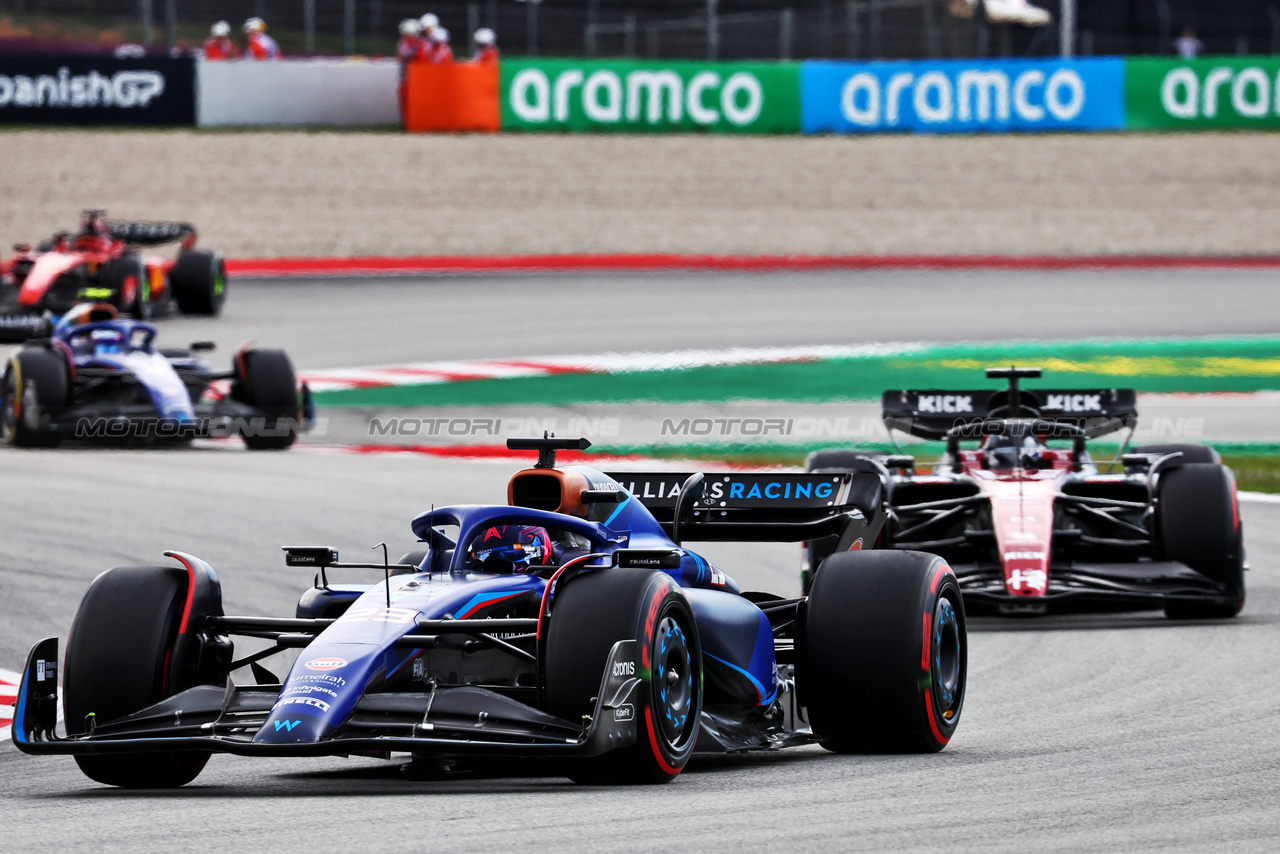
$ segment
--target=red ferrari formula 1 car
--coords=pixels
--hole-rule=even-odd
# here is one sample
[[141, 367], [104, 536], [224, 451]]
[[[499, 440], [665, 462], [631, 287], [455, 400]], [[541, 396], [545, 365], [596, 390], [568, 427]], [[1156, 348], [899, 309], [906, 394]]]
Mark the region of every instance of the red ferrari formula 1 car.
[[[945, 451], [929, 474], [917, 474], [914, 457], [832, 449], [811, 453], [806, 466], [810, 472], [875, 471], [883, 477], [889, 519], [878, 546], [930, 552], [944, 557], [955, 571], [969, 613], [1038, 614], [1066, 611], [1162, 609], [1174, 618], [1232, 617], [1242, 609], [1245, 598], [1243, 538], [1233, 475], [1210, 446], [1189, 444], [1148, 445], [1120, 455], [1121, 472], [1101, 472], [1088, 455], [1086, 440], [1137, 425], [1136, 396], [1132, 389], [1019, 389], [1019, 379], [1039, 378], [1039, 368], [988, 369], [987, 376], [1009, 381], [1004, 390], [897, 390], [884, 392], [882, 404], [886, 426], [923, 438], [945, 441]], [[820, 540], [806, 544], [806, 573], [834, 548], [833, 542]]]
[[[107, 303], [141, 321], [174, 308], [185, 314], [217, 315], [227, 295], [225, 267], [220, 252], [194, 249], [198, 235], [191, 224], [171, 222], [108, 222], [98, 210], [85, 211], [78, 232], [61, 232], [33, 248], [26, 244], [16, 244], [14, 256], [0, 262], [0, 341], [18, 341], [48, 335], [52, 321], [80, 303]], [[143, 254], [140, 250], [176, 242], [181, 245], [176, 259]]]

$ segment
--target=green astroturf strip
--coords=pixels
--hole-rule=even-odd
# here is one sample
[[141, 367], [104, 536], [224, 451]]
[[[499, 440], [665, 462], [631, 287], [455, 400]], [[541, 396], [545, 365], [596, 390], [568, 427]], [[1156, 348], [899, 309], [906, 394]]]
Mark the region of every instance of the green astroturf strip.
[[985, 379], [981, 370], [989, 366], [1016, 364], [1044, 368], [1044, 379], [1028, 383], [1027, 387], [1133, 387], [1142, 392], [1245, 392], [1280, 389], [1280, 336], [1144, 340], [1095, 340], [1060, 342], [970, 343], [929, 347], [906, 354], [849, 357], [798, 362], [695, 367], [681, 370], [643, 370], [609, 374], [564, 374], [541, 377], [482, 380], [316, 392], [316, 404], [338, 406], [433, 406], [666, 402], [679, 403], [749, 400], [813, 403], [878, 399], [886, 388], [1000, 388], [1002, 382]]

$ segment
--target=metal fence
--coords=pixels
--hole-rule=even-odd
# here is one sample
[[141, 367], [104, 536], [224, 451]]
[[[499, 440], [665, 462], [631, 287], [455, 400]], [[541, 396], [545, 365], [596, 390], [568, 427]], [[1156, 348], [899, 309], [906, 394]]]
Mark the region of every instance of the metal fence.
[[[432, 10], [452, 32], [455, 52], [467, 54], [470, 34], [483, 25], [498, 31], [501, 49], [512, 54], [708, 59], [890, 58], [1046, 55], [1059, 52], [1057, 19], [1060, 0], [1039, 0], [1055, 17], [1054, 23], [1042, 28], [988, 24], [981, 14], [968, 18], [955, 15], [957, 0], [624, 0], [616, 3], [599, 0], [366, 0], [0, 0], [0, 18], [8, 12], [94, 22], [124, 21], [147, 43], [193, 42], [217, 19], [238, 24], [251, 15], [264, 18], [289, 53], [393, 53], [398, 21]], [[1195, 25], [1208, 53], [1280, 52], [1280, 0], [1078, 0], [1076, 49], [1082, 54], [1168, 54], [1183, 26]]]

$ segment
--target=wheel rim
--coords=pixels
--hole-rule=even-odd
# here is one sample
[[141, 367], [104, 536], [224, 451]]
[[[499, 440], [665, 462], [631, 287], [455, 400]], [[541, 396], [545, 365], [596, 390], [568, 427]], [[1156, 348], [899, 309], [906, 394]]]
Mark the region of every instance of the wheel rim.
[[145, 267], [140, 265], [137, 272], [138, 280], [138, 288], [136, 302], [137, 308], [136, 312], [138, 319], [145, 321], [151, 319], [151, 283]]
[[214, 269], [214, 280], [213, 299], [215, 307], [220, 306], [225, 298], [225, 290], [226, 286], [225, 269], [223, 264], [220, 260], [215, 262]]
[[4, 391], [3, 404], [0, 408], [0, 441], [11, 441], [16, 427], [16, 403], [17, 397], [13, 372], [5, 372], [3, 390]]
[[946, 596], [940, 597], [935, 607], [932, 642], [931, 681], [936, 713], [947, 723], [953, 722], [958, 713], [963, 694], [963, 653], [959, 618], [950, 600]]
[[657, 686], [656, 714], [663, 737], [672, 748], [680, 746], [695, 723], [691, 713], [695, 705], [695, 689], [692, 659], [685, 629], [674, 616], [666, 616], [659, 622], [655, 635], [655, 647], [653, 677]]

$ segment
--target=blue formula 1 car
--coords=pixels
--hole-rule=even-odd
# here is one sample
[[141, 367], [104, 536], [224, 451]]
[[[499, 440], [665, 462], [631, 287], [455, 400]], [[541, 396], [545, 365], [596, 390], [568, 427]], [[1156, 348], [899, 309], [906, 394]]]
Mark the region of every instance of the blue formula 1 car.
[[[284, 449], [312, 421], [308, 387], [297, 383], [291, 362], [283, 350], [243, 349], [235, 355], [231, 372], [217, 374], [198, 356], [214, 346], [203, 341], [181, 350], [155, 348], [156, 328], [149, 323], [120, 319], [110, 304], [85, 304], [74, 308], [55, 325], [49, 338], [30, 341], [10, 356], [0, 382], [0, 438], [10, 444], [31, 447], [54, 447], [64, 439], [96, 440], [135, 445], [181, 442], [197, 437], [241, 435], [250, 449]], [[210, 387], [219, 381], [229, 381], [229, 394], [221, 394]]]
[[[111, 569], [94, 580], [78, 609], [67, 644], [62, 692], [67, 735], [56, 734], [58, 639], [41, 640], [30, 652], [16, 704], [12, 740], [27, 754], [71, 754], [89, 778], [125, 787], [179, 786], [195, 778], [214, 752], [261, 756], [371, 755], [457, 758], [476, 755], [540, 758], [579, 782], [662, 782], [674, 779], [695, 752], [761, 750], [817, 742], [837, 752], [941, 751], [957, 728], [965, 690], [967, 644], [963, 604], [955, 576], [941, 559], [924, 553], [860, 550], [883, 526], [882, 481], [876, 474], [761, 473], [610, 475], [582, 466], [555, 466], [555, 451], [589, 446], [588, 441], [545, 438], [509, 441], [509, 447], [539, 451], [539, 464], [511, 477], [507, 504], [442, 507], [414, 518], [411, 530], [428, 548], [388, 563], [345, 563], [328, 547], [286, 548], [286, 564], [316, 571], [315, 585], [302, 594], [293, 619], [223, 615], [219, 580], [208, 564], [188, 554], [165, 552], [177, 565]], [[683, 545], [687, 541], [798, 541], [819, 535], [837, 536], [842, 548], [823, 562], [803, 599], [740, 591], [732, 578]], [[331, 570], [382, 569], [382, 584], [330, 584]], [[283, 681], [258, 662], [292, 647], [302, 650]], [[230, 636], [265, 638], [271, 645], [236, 660]], [[256, 685], [230, 678], [249, 667]]]

